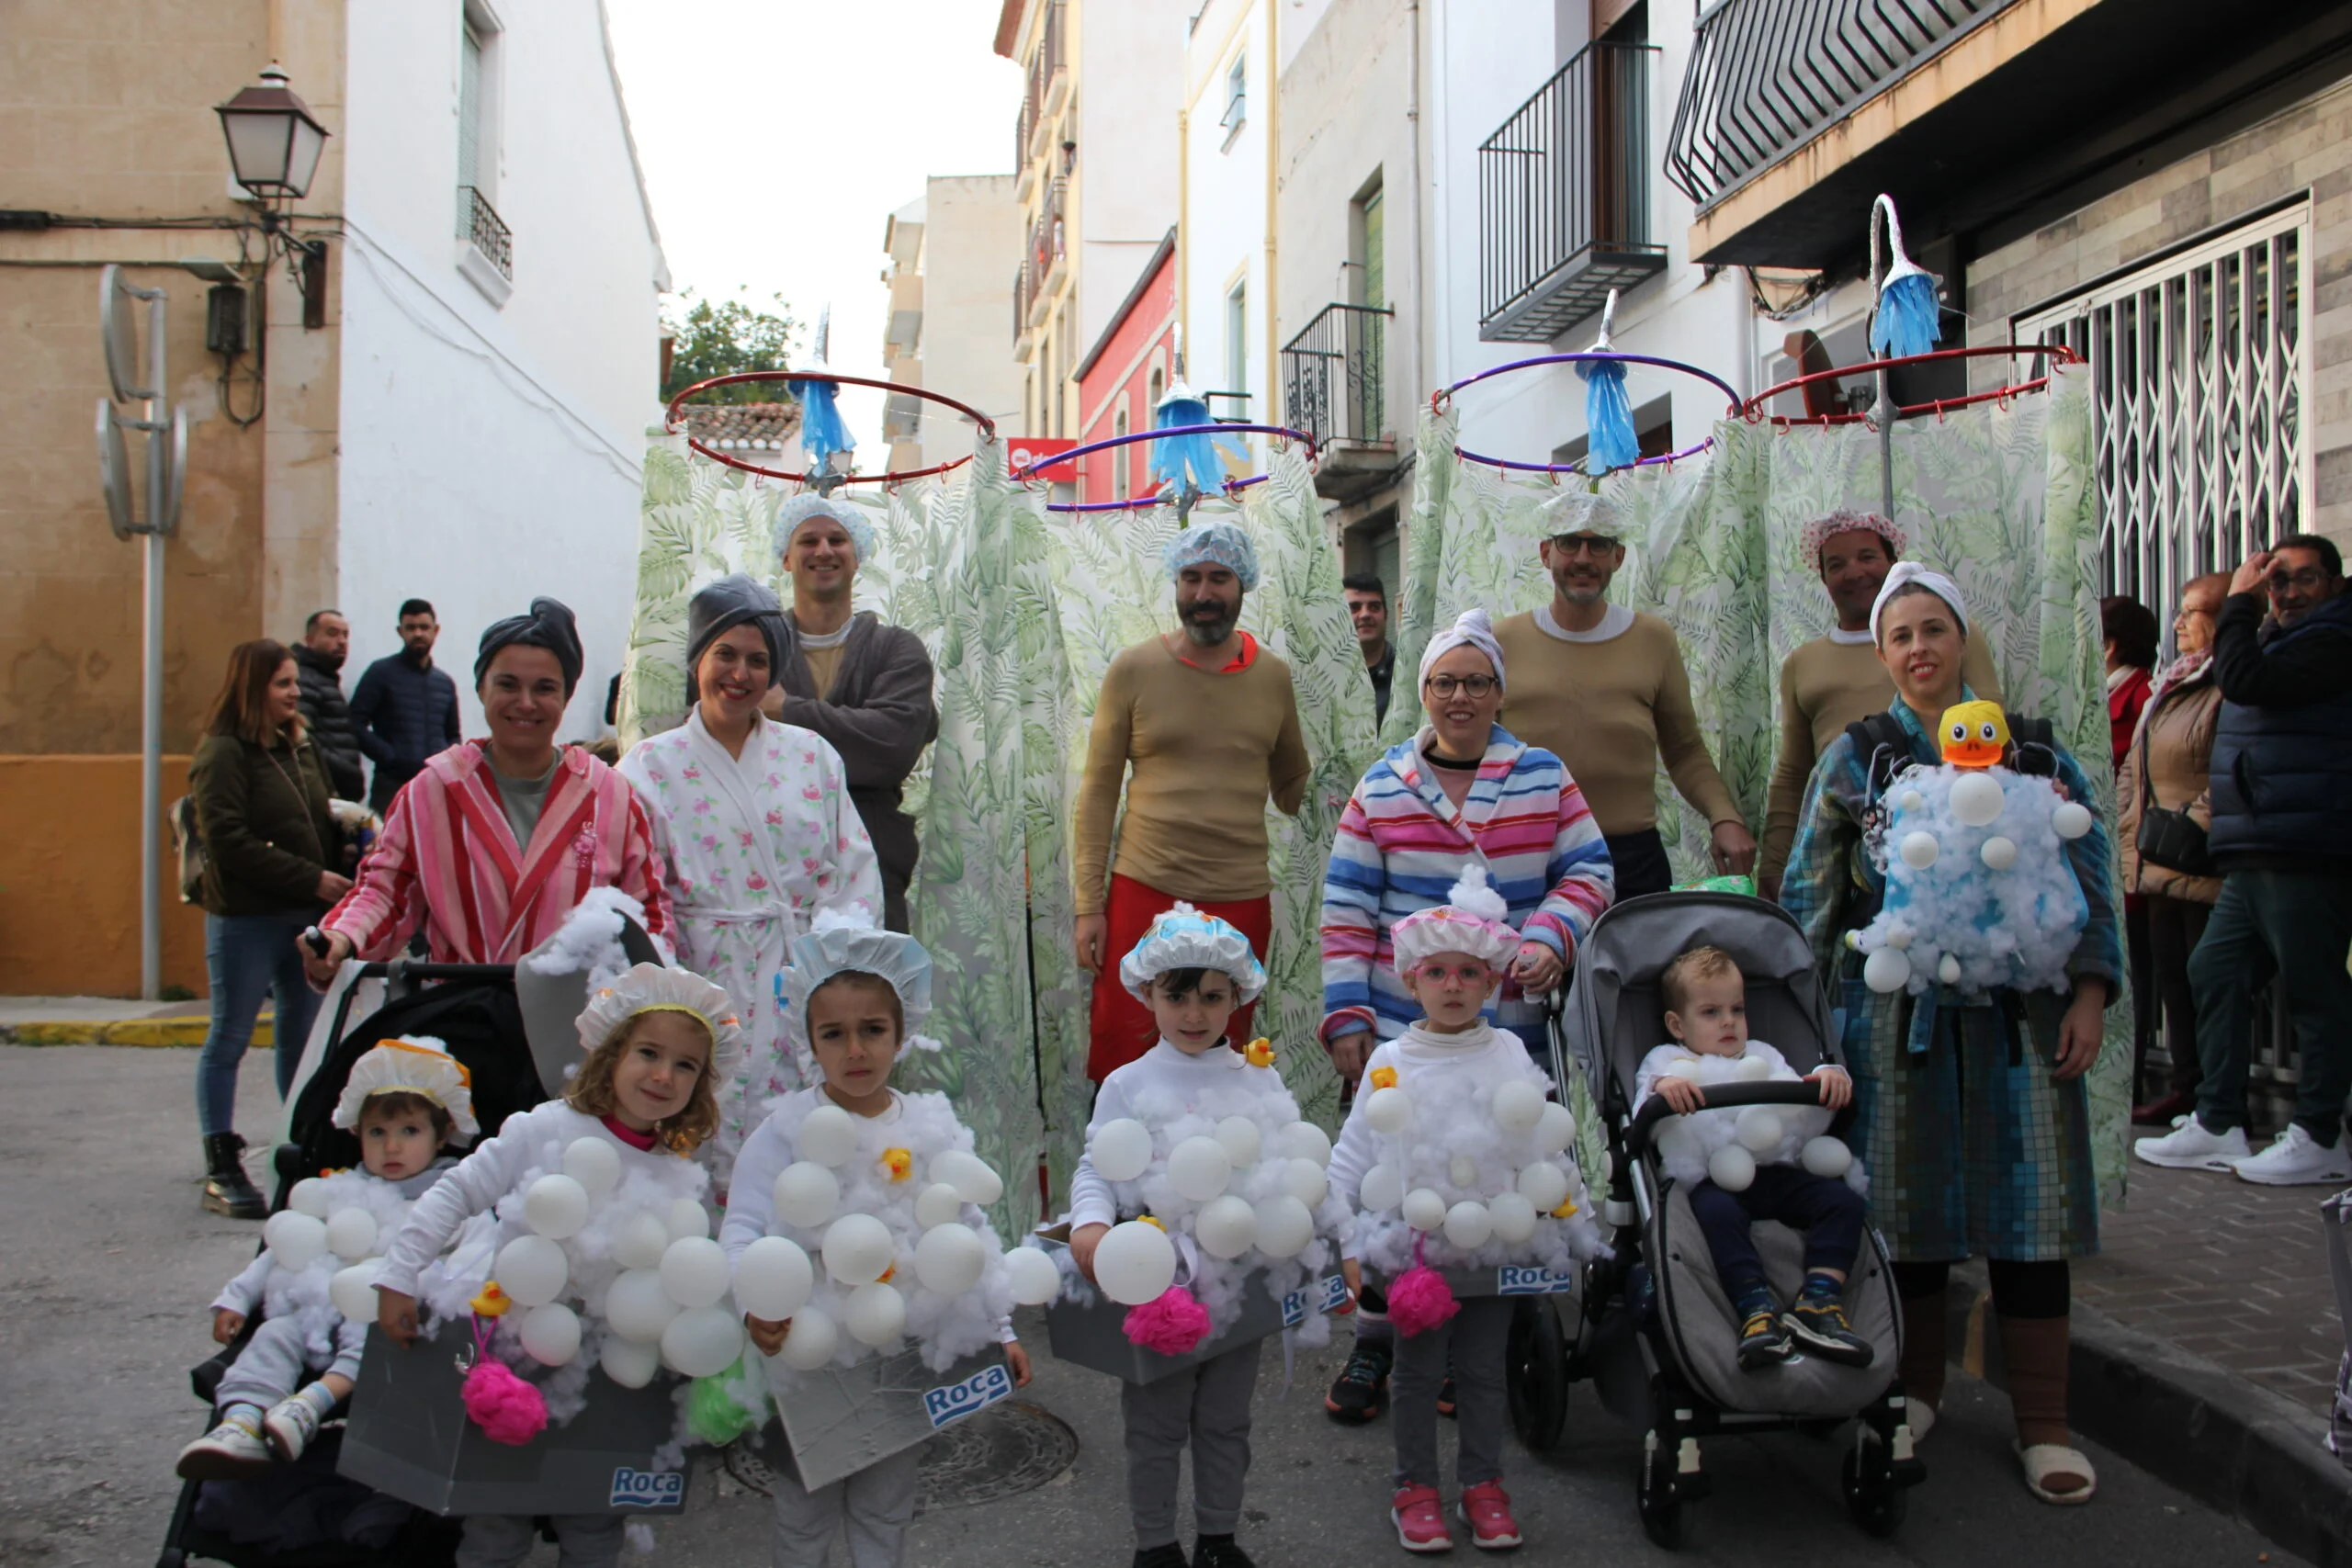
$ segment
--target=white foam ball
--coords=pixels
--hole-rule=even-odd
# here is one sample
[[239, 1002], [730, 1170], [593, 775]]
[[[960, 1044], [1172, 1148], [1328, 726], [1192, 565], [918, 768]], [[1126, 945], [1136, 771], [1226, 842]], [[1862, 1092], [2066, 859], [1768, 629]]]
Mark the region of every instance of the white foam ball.
[[1709, 1177], [1717, 1187], [1727, 1192], [1738, 1192], [1749, 1187], [1755, 1179], [1756, 1166], [1753, 1155], [1743, 1145], [1733, 1144], [1716, 1150], [1710, 1157], [1708, 1163]]
[[1236, 1115], [1219, 1120], [1213, 1135], [1226, 1152], [1234, 1168], [1242, 1168], [1257, 1164], [1261, 1153], [1262, 1134], [1256, 1122], [1245, 1116]]
[[1917, 789], [1905, 789], [1898, 800], [1902, 810], [1915, 812], [1920, 810], [1924, 805], [1924, 796]]
[[1559, 1166], [1547, 1162], [1538, 1162], [1526, 1167], [1518, 1173], [1515, 1184], [1517, 1190], [1542, 1213], [1548, 1213], [1568, 1199], [1572, 1190], [1568, 1177]]
[[2011, 868], [2018, 859], [2018, 850], [2015, 841], [2005, 836], [1996, 834], [1986, 839], [1979, 850], [1980, 859], [1988, 869], [1995, 871], [2005, 871]]
[[2005, 802], [2001, 784], [1985, 772], [1965, 772], [1952, 783], [1949, 795], [1949, 808], [1953, 818], [1964, 826], [1974, 828], [1988, 826], [2000, 816]]
[[1169, 1236], [1156, 1225], [1137, 1220], [1114, 1225], [1098, 1246], [1093, 1261], [1094, 1277], [1107, 1297], [1122, 1305], [1136, 1306], [1154, 1300], [1169, 1289], [1173, 1280], [1177, 1256]]
[[538, 1177], [525, 1192], [525, 1220], [533, 1231], [552, 1240], [562, 1241], [579, 1233], [587, 1221], [589, 1196], [580, 1182], [561, 1173]]
[[808, 1111], [793, 1141], [797, 1156], [827, 1168], [837, 1168], [848, 1162], [855, 1153], [860, 1134], [855, 1119], [845, 1110], [835, 1104], [822, 1103]]
[[1280, 1179], [1283, 1189], [1311, 1209], [1319, 1207], [1328, 1193], [1328, 1177], [1324, 1167], [1313, 1159], [1294, 1157], [1284, 1162]]
[[820, 1249], [827, 1273], [837, 1282], [853, 1287], [875, 1281], [892, 1267], [895, 1254], [890, 1232], [881, 1220], [870, 1214], [854, 1213], [838, 1217], [826, 1230]]
[[683, 1307], [691, 1309], [713, 1305], [726, 1293], [729, 1281], [729, 1269], [724, 1251], [717, 1242], [706, 1237], [684, 1237], [673, 1242], [665, 1252], [658, 1269], [665, 1293]]
[[1443, 1233], [1450, 1243], [1466, 1251], [1484, 1245], [1493, 1234], [1494, 1226], [1491, 1213], [1486, 1204], [1470, 1200], [1455, 1202], [1449, 1210], [1443, 1223]]
[[546, 1237], [531, 1234], [514, 1238], [499, 1250], [493, 1264], [493, 1280], [514, 1303], [527, 1307], [546, 1304], [561, 1292], [569, 1279], [569, 1263], [560, 1244]]
[[1451, 1156], [1448, 1165], [1448, 1179], [1451, 1184], [1458, 1188], [1469, 1189], [1476, 1183], [1478, 1172], [1476, 1162], [1466, 1154], [1456, 1154]]
[[378, 1235], [378, 1224], [373, 1214], [364, 1208], [353, 1207], [337, 1212], [327, 1220], [323, 1230], [327, 1249], [346, 1261], [355, 1261], [368, 1257], [373, 1250]]
[[839, 1179], [831, 1169], [812, 1161], [799, 1160], [786, 1167], [775, 1178], [772, 1197], [775, 1213], [786, 1224], [812, 1231], [831, 1221], [839, 1209], [841, 1192]]
[[599, 1365], [607, 1378], [618, 1386], [633, 1389], [645, 1387], [661, 1370], [659, 1345], [622, 1338], [616, 1335], [606, 1337], [601, 1348]]
[[346, 1267], [336, 1272], [330, 1282], [330, 1301], [343, 1316], [356, 1323], [368, 1324], [378, 1321], [379, 1306], [375, 1281], [381, 1261], [371, 1258]]
[[814, 1286], [814, 1268], [805, 1250], [786, 1237], [769, 1235], [753, 1240], [734, 1260], [732, 1292], [736, 1303], [747, 1314], [766, 1322], [788, 1321], [807, 1302]]
[[1215, 1198], [1202, 1207], [1194, 1220], [1194, 1235], [1202, 1248], [1216, 1258], [1230, 1259], [1248, 1250], [1256, 1241], [1256, 1221], [1252, 1206], [1244, 1199], [1229, 1193]]
[[712, 1305], [683, 1311], [671, 1320], [660, 1337], [662, 1361], [685, 1377], [707, 1377], [726, 1371], [741, 1355], [745, 1342], [744, 1329], [737, 1314], [726, 1309]]
[[1914, 932], [1907, 925], [1897, 923], [1890, 927], [1885, 936], [1885, 946], [1899, 951], [1908, 950], [1914, 939]]
[[1939, 981], [1946, 985], [1957, 984], [1962, 976], [1962, 966], [1956, 955], [1947, 953], [1939, 959], [1937, 971]]
[[1232, 1162], [1223, 1145], [1214, 1138], [1197, 1135], [1179, 1142], [1170, 1153], [1167, 1168], [1170, 1181], [1179, 1194], [1192, 1202], [1204, 1203], [1224, 1192], [1232, 1174]]
[[1772, 1069], [1770, 1063], [1760, 1056], [1747, 1055], [1740, 1058], [1736, 1062], [1735, 1072], [1739, 1079], [1750, 1081], [1761, 1081], [1770, 1077]]
[[1696, 1160], [1700, 1154], [1697, 1137], [1685, 1116], [1674, 1115], [1666, 1118], [1658, 1126], [1653, 1140], [1653, 1146], [1662, 1160], [1675, 1164]]
[[649, 1344], [659, 1340], [663, 1330], [681, 1309], [664, 1291], [659, 1268], [631, 1268], [617, 1276], [607, 1289], [603, 1316], [615, 1334], [627, 1340]]
[[1702, 1069], [1699, 1061], [1692, 1057], [1682, 1057], [1670, 1064], [1667, 1070], [1668, 1074], [1694, 1081], [1698, 1079]]
[[851, 1292], [843, 1305], [843, 1324], [854, 1339], [877, 1348], [888, 1345], [900, 1337], [906, 1325], [907, 1310], [904, 1297], [893, 1285], [876, 1281], [862, 1285]]
[[622, 1173], [618, 1151], [608, 1139], [590, 1135], [573, 1141], [563, 1153], [562, 1172], [579, 1184], [593, 1201], [606, 1197], [616, 1188]]
[[1925, 870], [1934, 865], [1939, 857], [1939, 846], [1933, 834], [1919, 829], [1905, 834], [1899, 843], [1898, 852], [1905, 864], [1916, 870]]
[[826, 1365], [834, 1356], [840, 1342], [840, 1327], [830, 1315], [814, 1308], [805, 1308], [794, 1317], [778, 1356], [787, 1366], [799, 1371], [812, 1371]]
[[1332, 1149], [1330, 1138], [1317, 1123], [1302, 1120], [1291, 1123], [1280, 1131], [1275, 1141], [1275, 1151], [1289, 1158], [1312, 1160], [1319, 1166], [1328, 1166]]
[[1258, 1248], [1271, 1258], [1286, 1258], [1295, 1257], [1307, 1247], [1314, 1237], [1314, 1218], [1303, 1202], [1285, 1192], [1260, 1201], [1254, 1207]]
[[1413, 1229], [1426, 1233], [1436, 1231], [1442, 1227], [1447, 1208], [1444, 1199], [1437, 1190], [1428, 1188], [1417, 1188], [1407, 1193], [1402, 1201], [1403, 1217]]
[[1539, 1213], [1528, 1198], [1515, 1190], [1496, 1195], [1487, 1204], [1495, 1237], [1511, 1246], [1520, 1246], [1532, 1238], [1539, 1218]]
[[264, 1225], [264, 1240], [277, 1267], [297, 1273], [325, 1254], [327, 1247], [326, 1225], [317, 1217], [288, 1208], [270, 1216]]
[[672, 1240], [692, 1237], [708, 1237], [710, 1234], [708, 1214], [699, 1201], [690, 1198], [680, 1198], [673, 1201], [665, 1215], [666, 1226]]
[[1800, 1158], [1804, 1168], [1813, 1175], [1834, 1179], [1843, 1178], [1852, 1162], [1851, 1150], [1846, 1143], [1836, 1137], [1822, 1135], [1808, 1140], [1802, 1149]]
[[560, 1303], [546, 1303], [525, 1312], [518, 1324], [518, 1337], [524, 1351], [539, 1363], [551, 1368], [563, 1366], [576, 1358], [582, 1344], [582, 1327], [579, 1318], [569, 1307]]
[[961, 1295], [978, 1282], [988, 1261], [987, 1250], [978, 1235], [970, 1226], [951, 1221], [926, 1230], [917, 1242], [913, 1258], [915, 1275], [924, 1288], [942, 1296]]
[[1154, 1149], [1150, 1132], [1141, 1122], [1122, 1117], [1105, 1122], [1096, 1129], [1088, 1145], [1089, 1158], [1098, 1175], [1113, 1182], [1136, 1179], [1149, 1165]]
[[947, 1150], [933, 1157], [928, 1171], [929, 1182], [949, 1184], [967, 1202], [985, 1207], [997, 1201], [1005, 1188], [1001, 1178], [991, 1167], [968, 1151]]
[[1777, 1146], [1782, 1136], [1782, 1120], [1774, 1106], [1752, 1105], [1739, 1110], [1734, 1124], [1737, 1143], [1753, 1153], [1764, 1154]]
[[1411, 1119], [1410, 1101], [1402, 1089], [1394, 1085], [1374, 1089], [1364, 1102], [1364, 1114], [1369, 1124], [1376, 1131], [1385, 1134], [1393, 1134], [1402, 1132]]
[[934, 1182], [922, 1189], [916, 1197], [913, 1211], [918, 1228], [924, 1230], [959, 1221], [963, 1211], [964, 1201], [955, 1188], [944, 1182]]
[[1867, 987], [1874, 993], [1886, 994], [1904, 989], [1912, 975], [1912, 965], [1905, 953], [1891, 946], [1875, 949], [1864, 961], [1862, 978]]
[[1546, 1100], [1543, 1092], [1532, 1083], [1524, 1079], [1513, 1079], [1497, 1085], [1491, 1096], [1492, 1113], [1498, 1125], [1507, 1134], [1518, 1134], [1531, 1131], [1541, 1118]]
[[657, 1269], [670, 1240], [668, 1228], [660, 1216], [650, 1212], [641, 1211], [630, 1214], [615, 1226], [612, 1233], [611, 1254], [616, 1263], [628, 1269]]
[[2061, 803], [2054, 810], [2051, 818], [2052, 829], [2062, 840], [2072, 840], [2086, 835], [2095, 823], [2091, 812], [2081, 803], [2070, 800]]
[[1358, 1198], [1361, 1208], [1366, 1213], [1385, 1213], [1397, 1207], [1404, 1194], [1401, 1173], [1394, 1167], [1384, 1163], [1376, 1163], [1367, 1168], [1360, 1184]]
[[1036, 1247], [1015, 1247], [1005, 1255], [1006, 1277], [1015, 1304], [1026, 1306], [1043, 1305], [1054, 1300], [1061, 1290], [1061, 1273], [1052, 1258]]
[[326, 1183], [321, 1178], [311, 1177], [298, 1180], [288, 1191], [288, 1207], [294, 1211], [323, 1221], [327, 1216], [330, 1200]]
[[1533, 1130], [1534, 1143], [1539, 1153], [1553, 1154], [1566, 1150], [1576, 1141], [1577, 1128], [1574, 1115], [1567, 1106], [1559, 1102], [1545, 1101]]

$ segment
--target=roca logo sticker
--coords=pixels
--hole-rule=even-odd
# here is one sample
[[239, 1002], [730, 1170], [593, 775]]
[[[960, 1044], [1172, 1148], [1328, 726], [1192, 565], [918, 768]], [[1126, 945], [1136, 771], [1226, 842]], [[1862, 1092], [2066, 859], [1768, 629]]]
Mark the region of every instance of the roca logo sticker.
[[1014, 1391], [1011, 1374], [1002, 1363], [989, 1365], [962, 1382], [933, 1388], [923, 1394], [924, 1412], [933, 1430], [970, 1415], [1009, 1396]]
[[1284, 1327], [1298, 1327], [1309, 1314], [1323, 1314], [1337, 1311], [1348, 1299], [1345, 1279], [1334, 1273], [1317, 1283], [1287, 1293], [1282, 1301], [1282, 1315]]
[[1498, 1269], [1497, 1292], [1498, 1295], [1533, 1295], [1568, 1292], [1576, 1288], [1574, 1276], [1537, 1266], [1504, 1266]]
[[624, 1466], [616, 1469], [613, 1473], [608, 1506], [654, 1508], [684, 1506], [685, 1477], [684, 1472], [649, 1472]]

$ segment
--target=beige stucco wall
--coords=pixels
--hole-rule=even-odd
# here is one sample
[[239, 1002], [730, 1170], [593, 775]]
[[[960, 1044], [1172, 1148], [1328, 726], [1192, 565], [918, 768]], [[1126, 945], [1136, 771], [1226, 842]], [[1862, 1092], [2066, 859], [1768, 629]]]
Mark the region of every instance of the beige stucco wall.
[[[1006, 281], [1018, 265], [1023, 236], [1021, 208], [1013, 197], [1013, 175], [934, 176], [927, 182], [921, 305], [923, 314], [920, 357], [922, 384], [988, 413], [1006, 434], [1015, 432], [1020, 419], [1022, 367], [1013, 359]], [[969, 450], [974, 433], [954, 411], [925, 404], [922, 445], [927, 464], [947, 460]]]

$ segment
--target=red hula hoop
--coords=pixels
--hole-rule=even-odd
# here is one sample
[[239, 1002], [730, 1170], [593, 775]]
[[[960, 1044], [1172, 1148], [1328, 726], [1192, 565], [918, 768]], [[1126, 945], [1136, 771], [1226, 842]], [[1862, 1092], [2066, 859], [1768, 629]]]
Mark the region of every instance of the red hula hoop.
[[[1771, 398], [1826, 380], [1841, 380], [1901, 367], [1943, 361], [1995, 356], [2041, 355], [2054, 367], [2086, 363], [2080, 355], [2064, 344], [2011, 344], [1933, 351], [1920, 355], [1870, 361], [1800, 376], [1761, 390], [1737, 408], [1739, 415], [1748, 423], [1769, 423], [1784, 429], [1803, 425], [1834, 425], [1864, 422], [1870, 417], [1866, 412], [1800, 416], [1768, 416], [1762, 410]], [[1952, 399], [1937, 400], [1897, 408], [1896, 419], [1933, 412], [1937, 414], [1985, 401], [1997, 400], [2045, 389], [2051, 377], [2046, 369], [2042, 377]]]
[[[665, 407], [664, 428], [674, 433], [681, 431], [680, 410], [686, 400], [702, 390], [727, 385], [760, 382], [820, 381], [840, 386], [863, 386], [912, 396], [956, 410], [977, 423], [982, 443], [997, 438], [993, 420], [967, 404], [921, 387], [829, 372], [799, 372], [787, 369], [738, 373], [707, 378], [680, 390]], [[707, 446], [689, 434], [686, 438], [690, 449], [722, 465], [743, 471], [805, 484], [812, 480], [810, 472], [795, 473], [742, 460]], [[942, 464], [906, 472], [842, 476], [843, 484], [878, 483], [890, 484], [947, 472], [972, 460], [968, 455]]]
[[[1454, 393], [1478, 382], [1506, 374], [1553, 364], [1603, 363], [1646, 366], [1691, 376], [1715, 388], [1727, 398], [1727, 417], [1741, 413], [1742, 402], [1736, 389], [1720, 378], [1698, 367], [1661, 357], [1611, 351], [1596, 350], [1536, 356], [1495, 367], [1464, 378], [1430, 395], [1431, 412], [1440, 412]], [[1456, 457], [1507, 470], [1554, 474], [1589, 472], [1581, 464], [1536, 464], [1494, 457], [1456, 447]], [[1670, 465], [1707, 450], [1713, 440], [1712, 435], [1694, 446], [1590, 476], [1595, 479], [1625, 469], [1660, 464]]]

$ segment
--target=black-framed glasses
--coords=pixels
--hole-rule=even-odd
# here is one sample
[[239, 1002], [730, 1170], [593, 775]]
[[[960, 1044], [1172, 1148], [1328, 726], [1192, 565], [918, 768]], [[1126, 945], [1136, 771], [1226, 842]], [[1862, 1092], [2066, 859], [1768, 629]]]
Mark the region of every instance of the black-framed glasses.
[[1621, 547], [1620, 541], [1607, 536], [1582, 534], [1555, 536], [1549, 541], [1555, 551], [1566, 556], [1589, 555], [1596, 558], [1606, 557]]
[[2267, 574], [2265, 580], [2267, 587], [2274, 593], [2295, 589], [2309, 591], [2322, 587], [2327, 581], [2327, 575], [2320, 568], [2308, 568], [2293, 571], [2273, 571]]
[[1459, 691], [1475, 699], [1483, 699], [1499, 689], [1500, 682], [1491, 675], [1475, 674], [1458, 677], [1449, 674], [1437, 674], [1429, 678], [1425, 685], [1430, 693], [1442, 700], [1451, 699]]

